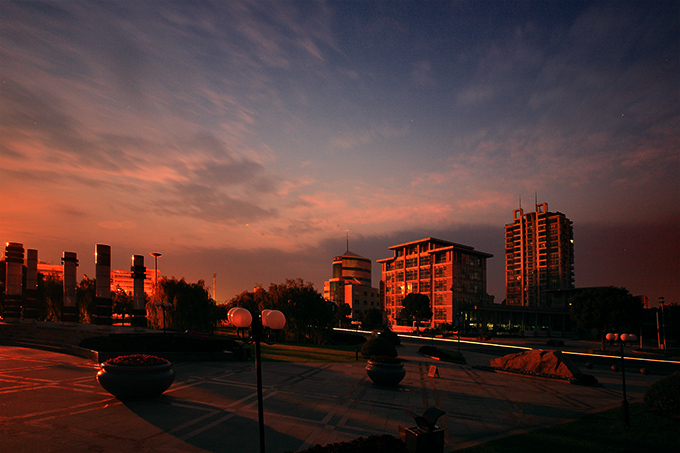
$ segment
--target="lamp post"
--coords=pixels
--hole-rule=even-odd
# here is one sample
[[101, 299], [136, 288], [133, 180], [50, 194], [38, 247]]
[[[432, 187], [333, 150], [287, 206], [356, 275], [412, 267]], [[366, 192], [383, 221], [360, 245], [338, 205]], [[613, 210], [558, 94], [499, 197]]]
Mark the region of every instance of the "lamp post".
[[606, 340], [611, 344], [620, 345], [621, 355], [622, 389], [623, 399], [622, 403], [624, 422], [626, 426], [630, 426], [629, 409], [629, 405], [627, 399], [625, 376], [624, 349], [624, 345], [635, 342], [638, 337], [634, 334], [628, 334], [608, 333], [606, 336]]
[[[261, 340], [270, 345], [276, 343], [276, 333], [284, 328], [286, 322], [285, 315], [281, 312], [277, 310], [264, 310], [261, 312], [256, 312], [254, 316], [247, 309], [239, 307], [233, 307], [228, 314], [228, 319], [237, 329], [237, 335], [246, 344], [255, 343], [256, 378], [257, 392], [259, 433], [260, 441], [260, 452], [265, 453], [264, 422], [264, 416], [262, 386], [261, 357]], [[245, 334], [248, 328], [250, 328], [249, 334]]]
[[158, 260], [158, 257], [162, 256], [162, 254], [157, 252], [151, 252], [150, 255], [154, 257], [154, 268], [155, 272], [154, 277], [155, 277], [154, 284], [154, 293], [157, 289], [158, 277], [158, 268], [157, 264]]
[[662, 331], [663, 343], [663, 347], [664, 351], [667, 351], [667, 347], [665, 331], [665, 320], [664, 305], [665, 301], [664, 297], [659, 297], [659, 304], [661, 311]]

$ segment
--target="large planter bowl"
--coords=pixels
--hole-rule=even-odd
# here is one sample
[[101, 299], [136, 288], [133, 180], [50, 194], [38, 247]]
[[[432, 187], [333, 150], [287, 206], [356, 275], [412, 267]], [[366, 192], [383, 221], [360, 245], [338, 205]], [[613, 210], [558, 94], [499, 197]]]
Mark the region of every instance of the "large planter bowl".
[[391, 363], [377, 362], [369, 360], [366, 368], [367, 374], [372, 381], [377, 385], [384, 386], [396, 386], [404, 379], [406, 372], [402, 363]]
[[117, 398], [121, 400], [129, 400], [153, 398], [159, 396], [171, 386], [174, 380], [175, 373], [170, 362], [158, 365], [146, 366], [121, 366], [113, 365], [105, 362], [100, 365], [101, 368], [97, 375], [97, 380], [102, 387]]

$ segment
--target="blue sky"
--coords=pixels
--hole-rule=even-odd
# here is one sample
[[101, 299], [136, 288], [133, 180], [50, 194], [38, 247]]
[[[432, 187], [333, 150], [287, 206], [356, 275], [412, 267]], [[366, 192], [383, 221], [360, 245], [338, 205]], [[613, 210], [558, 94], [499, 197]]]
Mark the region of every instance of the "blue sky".
[[[680, 298], [679, 29], [679, 2], [625, 2], [407, 2], [329, 1], [226, 2], [120, 1], [4, 2], [0, 3], [0, 97], [0, 239], [39, 249], [39, 258], [58, 264], [62, 251], [78, 251], [81, 272], [92, 275], [94, 243], [111, 244], [114, 268], [128, 268], [132, 255], [160, 251], [161, 274], [209, 282], [217, 272], [217, 300], [224, 300], [254, 286], [300, 277], [321, 289], [330, 275], [333, 256], [344, 253], [348, 231], [351, 251], [375, 260], [389, 256], [388, 246], [431, 236], [469, 245], [495, 255], [489, 262], [489, 293], [504, 300], [503, 229], [518, 204], [531, 211], [535, 198], [574, 221], [577, 286], [614, 285], [669, 302]], [[377, 286], [381, 275], [376, 264], [373, 279]]]

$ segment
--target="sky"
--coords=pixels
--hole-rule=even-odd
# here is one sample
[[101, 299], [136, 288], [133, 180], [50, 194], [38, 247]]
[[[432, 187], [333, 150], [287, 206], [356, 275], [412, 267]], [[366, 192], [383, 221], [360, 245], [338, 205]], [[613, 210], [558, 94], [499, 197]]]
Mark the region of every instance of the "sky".
[[[160, 275], [214, 284], [218, 303], [254, 287], [301, 277], [322, 292], [334, 258], [348, 249], [374, 261], [392, 256], [389, 246], [433, 236], [494, 254], [488, 261], [488, 291], [498, 303], [505, 299], [503, 226], [512, 222], [513, 209], [534, 210], [535, 200], [565, 214], [574, 224], [576, 287], [619, 285], [655, 301], [680, 302], [680, 2], [676, 1], [273, 1], [5, 1], [0, 2], [0, 240], [38, 249], [39, 259], [57, 265], [64, 250], [79, 253], [79, 275], [94, 276], [94, 244], [111, 245], [113, 269], [129, 269], [132, 254], [144, 255], [150, 269], [157, 250]], [[380, 266], [373, 264], [373, 285], [380, 284]]]

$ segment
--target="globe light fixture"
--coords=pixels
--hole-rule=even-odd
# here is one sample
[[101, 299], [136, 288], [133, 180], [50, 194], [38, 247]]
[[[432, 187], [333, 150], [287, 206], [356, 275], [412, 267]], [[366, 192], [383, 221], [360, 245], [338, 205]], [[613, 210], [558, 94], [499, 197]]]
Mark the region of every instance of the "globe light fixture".
[[626, 392], [625, 372], [624, 351], [624, 346], [634, 342], [638, 339], [637, 335], [626, 333], [622, 334], [616, 333], [607, 333], [605, 337], [610, 344], [618, 345], [620, 346], [621, 362], [622, 388], [622, 394], [623, 398], [622, 403], [624, 422], [626, 426], [630, 426], [629, 409], [629, 405]]
[[261, 340], [270, 345], [275, 344], [277, 333], [285, 327], [286, 321], [285, 316], [280, 310], [270, 310], [266, 309], [253, 314], [247, 309], [240, 307], [233, 307], [228, 313], [228, 321], [237, 328], [237, 336], [246, 344], [255, 343], [255, 351], [258, 409], [258, 415], [260, 442], [260, 452], [265, 453], [264, 422], [264, 415], [262, 385], [261, 360]]

